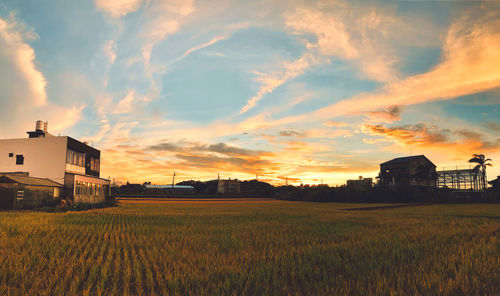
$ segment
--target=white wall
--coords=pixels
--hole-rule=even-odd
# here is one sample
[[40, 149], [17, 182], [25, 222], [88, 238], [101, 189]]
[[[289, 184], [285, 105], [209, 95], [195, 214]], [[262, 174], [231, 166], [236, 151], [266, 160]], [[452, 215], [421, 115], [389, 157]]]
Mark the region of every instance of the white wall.
[[[59, 183], [64, 184], [64, 178], [66, 163], [67, 137], [47, 137], [45, 138], [34, 138], [14, 139], [0, 140], [0, 172], [29, 172], [30, 177], [48, 178]], [[24, 155], [24, 165], [16, 165], [16, 155]], [[9, 157], [9, 153], [13, 153], [14, 157]]]

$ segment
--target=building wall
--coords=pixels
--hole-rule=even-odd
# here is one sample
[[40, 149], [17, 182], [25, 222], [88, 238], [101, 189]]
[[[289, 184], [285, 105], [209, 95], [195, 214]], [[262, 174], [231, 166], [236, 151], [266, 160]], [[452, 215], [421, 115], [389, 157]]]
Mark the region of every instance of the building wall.
[[33, 208], [40, 207], [46, 204], [46, 202], [59, 196], [59, 192], [60, 188], [54, 187], [35, 186], [12, 183], [0, 183], [0, 208], [5, 209], [14, 209]]
[[381, 181], [383, 184], [391, 186], [407, 185], [418, 186], [436, 186], [436, 181], [435, 177], [430, 176], [424, 177], [417, 176], [421, 167], [428, 166], [429, 170], [429, 174], [436, 173], [436, 168], [430, 162], [423, 158], [415, 158], [417, 159], [412, 159], [407, 162], [392, 163], [386, 164], [381, 165], [380, 171]]
[[[47, 178], [59, 183], [63, 184], [66, 164], [67, 137], [48, 137], [44, 138], [36, 138], [14, 139], [0, 140], [0, 172], [28, 172], [31, 177]], [[24, 164], [20, 165], [16, 165], [16, 155], [23, 155], [24, 159]], [[13, 157], [9, 157], [9, 153], [13, 153]]]
[[218, 181], [217, 192], [223, 194], [236, 194], [240, 193], [240, 181], [235, 179], [236, 180], [220, 180]]

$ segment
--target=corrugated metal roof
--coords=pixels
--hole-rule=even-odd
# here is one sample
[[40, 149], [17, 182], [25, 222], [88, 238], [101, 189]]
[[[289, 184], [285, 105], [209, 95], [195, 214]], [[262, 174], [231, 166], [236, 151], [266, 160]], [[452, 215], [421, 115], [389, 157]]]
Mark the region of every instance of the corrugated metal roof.
[[6, 179], [10, 180], [13, 182], [22, 184], [27, 185], [39, 186], [52, 187], [63, 187], [63, 185], [53, 181], [49, 179], [41, 178], [30, 177], [21, 175], [9, 175], [5, 174], [7, 175], [0, 175], [0, 183], [4, 183]]
[[380, 165], [391, 164], [402, 163], [406, 163], [418, 158], [423, 158], [425, 159], [435, 166], [425, 155], [417, 155], [415, 156], [409, 156], [405, 157], [395, 158], [389, 161], [383, 163]]

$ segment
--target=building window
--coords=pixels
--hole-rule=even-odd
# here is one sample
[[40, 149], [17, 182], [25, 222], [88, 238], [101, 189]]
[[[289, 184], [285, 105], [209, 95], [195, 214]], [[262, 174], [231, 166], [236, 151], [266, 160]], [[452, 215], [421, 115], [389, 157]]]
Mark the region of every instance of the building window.
[[85, 153], [78, 152], [70, 149], [68, 149], [67, 152], [66, 162], [69, 164], [71, 164], [79, 166], [84, 167], [85, 159]]
[[94, 172], [99, 172], [100, 167], [99, 164], [99, 159], [98, 159], [91, 157], [90, 160], [90, 170]]
[[13, 157], [14, 155], [14, 153], [9, 153], [9, 157]]
[[16, 165], [23, 165], [24, 163], [24, 156], [22, 155], [16, 155]]

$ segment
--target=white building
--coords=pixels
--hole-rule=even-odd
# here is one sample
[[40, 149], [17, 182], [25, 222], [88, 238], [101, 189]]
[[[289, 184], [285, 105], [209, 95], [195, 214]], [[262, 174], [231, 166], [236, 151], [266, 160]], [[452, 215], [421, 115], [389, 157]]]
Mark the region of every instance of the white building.
[[100, 151], [68, 136], [54, 136], [47, 132], [47, 124], [37, 120], [36, 131], [28, 132], [29, 138], [11, 139], [0, 139], [0, 174], [23, 172], [28, 173], [30, 177], [46, 178], [65, 186], [63, 194], [65, 199], [78, 203], [84, 202], [89, 203], [96, 203], [103, 202], [109, 194], [110, 181], [100, 178]]

